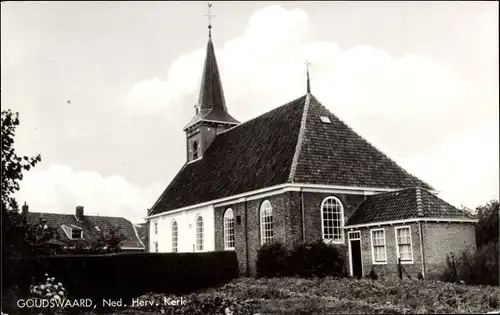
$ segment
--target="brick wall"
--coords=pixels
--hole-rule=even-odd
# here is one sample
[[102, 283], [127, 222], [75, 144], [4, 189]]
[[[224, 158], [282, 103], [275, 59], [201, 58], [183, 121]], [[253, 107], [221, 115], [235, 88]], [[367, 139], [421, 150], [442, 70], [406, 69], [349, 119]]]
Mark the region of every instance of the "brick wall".
[[[413, 258], [413, 263], [407, 263], [403, 264], [403, 268], [409, 273], [412, 278], [416, 278], [418, 273], [422, 271], [422, 260], [420, 248], [420, 235], [418, 223], [409, 223], [411, 224], [393, 225], [387, 225], [358, 229], [361, 233], [362, 260], [363, 266], [363, 271], [364, 275], [368, 275], [373, 268], [378, 276], [385, 276], [389, 275], [394, 276], [398, 276], [396, 239], [395, 228], [398, 227], [409, 226], [411, 230], [411, 235]], [[382, 227], [385, 231], [386, 249], [387, 262], [384, 264], [373, 264], [372, 253], [372, 245], [370, 231], [374, 229], [382, 229]]]
[[[260, 223], [260, 205], [265, 200], [269, 200], [273, 208], [274, 236], [275, 241], [280, 242], [289, 248], [303, 241], [302, 211], [301, 206], [302, 201], [300, 192], [287, 192], [282, 194], [215, 208], [215, 250], [224, 250], [223, 223], [224, 212], [229, 208], [233, 209], [235, 220], [237, 216], [241, 216], [241, 224], [235, 224], [235, 248], [240, 266], [241, 275], [256, 275], [256, 266], [257, 252], [261, 246]], [[344, 207], [346, 221], [356, 205], [363, 200], [364, 195], [312, 193], [304, 193], [305, 242], [314, 242], [321, 238], [321, 203], [327, 196], [334, 196], [340, 199]]]
[[344, 218], [346, 222], [357, 205], [364, 199], [364, 195], [344, 194], [315, 193], [309, 192], [303, 192], [304, 203], [305, 229], [306, 233], [305, 240], [307, 242], [312, 242], [316, 241], [322, 237], [321, 224], [321, 203], [326, 197], [333, 196], [338, 198], [342, 202], [344, 209]]
[[[296, 213], [301, 211], [299, 207], [298, 210], [290, 210], [291, 203], [300, 201], [300, 197], [288, 195], [291, 193], [284, 194], [271, 196], [264, 198], [234, 204], [222, 207], [215, 208], [215, 250], [224, 250], [223, 225], [223, 216], [226, 209], [230, 208], [234, 210], [235, 221], [237, 216], [241, 216], [241, 224], [235, 224], [235, 248], [240, 266], [240, 273], [243, 275], [255, 275], [256, 271], [256, 265], [257, 253], [261, 245], [260, 220], [260, 206], [265, 199], [271, 203], [273, 210], [274, 241], [289, 245], [293, 240], [293, 235], [292, 231], [299, 230], [301, 226], [297, 227], [297, 221]], [[290, 222], [294, 222], [294, 226], [291, 226]], [[245, 207], [246, 209], [246, 218], [245, 215]]]
[[474, 224], [468, 223], [432, 223], [426, 222], [422, 224], [424, 239], [424, 253], [426, 264], [426, 278], [435, 278], [439, 277], [446, 266], [446, 255], [453, 252], [457, 256], [463, 251], [468, 249], [471, 250], [476, 250], [475, 229]]

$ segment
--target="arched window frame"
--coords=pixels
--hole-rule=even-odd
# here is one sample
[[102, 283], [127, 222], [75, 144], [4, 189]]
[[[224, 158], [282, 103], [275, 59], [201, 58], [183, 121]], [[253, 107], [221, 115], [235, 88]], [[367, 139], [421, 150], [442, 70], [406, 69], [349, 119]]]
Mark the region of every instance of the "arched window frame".
[[225, 210], [223, 218], [223, 225], [224, 249], [227, 250], [234, 250], [235, 248], [235, 222], [233, 209], [229, 208]]
[[[204, 249], [204, 221], [202, 216], [198, 214], [195, 219], [195, 251], [203, 251]], [[200, 223], [202, 224], [200, 226], [199, 222]]]
[[[344, 207], [340, 199], [334, 196], [328, 196], [322, 201], [321, 206], [321, 228], [322, 238], [325, 242], [329, 243], [338, 244], [345, 244], [344, 225], [345, 224], [344, 219]], [[339, 234], [340, 238], [335, 238], [334, 223], [332, 226], [333, 237], [328, 236], [330, 235], [325, 235], [325, 224], [327, 220], [324, 215], [325, 209], [325, 204], [331, 200], [332, 200], [338, 204], [340, 209], [340, 222], [339, 226], [340, 231]]]
[[198, 157], [198, 144], [196, 140], [194, 141], [193, 142], [192, 146], [193, 154], [192, 152], [193, 156], [193, 160], [196, 160]]
[[[264, 200], [261, 204], [259, 209], [260, 225], [261, 241], [261, 245], [268, 243], [272, 243], [274, 240], [274, 226], [273, 213], [273, 209], [272, 205], [269, 200]], [[265, 215], [269, 212], [270, 210], [270, 215]], [[269, 219], [270, 216], [270, 221]]]
[[175, 219], [173, 220], [172, 221], [171, 225], [172, 247], [172, 252], [178, 252], [178, 232], [179, 232], [178, 228], [178, 224]]

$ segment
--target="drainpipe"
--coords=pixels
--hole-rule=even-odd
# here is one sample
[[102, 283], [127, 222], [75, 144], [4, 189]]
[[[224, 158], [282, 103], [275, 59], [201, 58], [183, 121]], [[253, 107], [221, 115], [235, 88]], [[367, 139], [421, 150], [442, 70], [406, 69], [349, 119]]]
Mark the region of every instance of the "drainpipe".
[[423, 234], [422, 229], [422, 225], [420, 220], [418, 223], [419, 228], [420, 242], [420, 251], [422, 263], [422, 275], [425, 280], [425, 264], [424, 247]]
[[303, 188], [300, 188], [301, 202], [301, 206], [302, 224], [302, 242], [305, 243], [305, 218], [304, 203], [303, 192]]
[[245, 227], [244, 231], [245, 237], [245, 245], [246, 267], [245, 274], [248, 278], [249, 274], [249, 256], [248, 233], [248, 218], [247, 220], [248, 214], [248, 210], [246, 197], [244, 200], [244, 217]]

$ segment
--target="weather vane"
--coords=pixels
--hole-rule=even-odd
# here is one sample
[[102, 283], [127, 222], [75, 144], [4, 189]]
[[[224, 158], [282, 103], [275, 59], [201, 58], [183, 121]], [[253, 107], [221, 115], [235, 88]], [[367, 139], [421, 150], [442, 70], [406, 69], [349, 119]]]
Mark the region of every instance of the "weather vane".
[[306, 65], [306, 71], [309, 72], [309, 66], [312, 64], [308, 61], [307, 60], [304, 64]]
[[214, 19], [215, 15], [211, 14], [211, 10], [212, 4], [210, 3], [208, 3], [208, 14], [204, 15], [208, 17], [208, 21], [209, 23], [208, 27], [209, 31], [209, 35], [211, 38], [211, 29], [212, 27], [211, 22], [213, 17]]

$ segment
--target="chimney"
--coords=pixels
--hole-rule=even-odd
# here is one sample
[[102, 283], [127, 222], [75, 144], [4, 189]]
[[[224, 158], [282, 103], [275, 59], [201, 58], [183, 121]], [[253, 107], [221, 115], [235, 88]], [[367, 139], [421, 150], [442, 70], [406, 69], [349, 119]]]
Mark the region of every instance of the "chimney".
[[28, 215], [29, 211], [29, 207], [26, 202], [25, 202], [23, 206], [22, 207], [22, 214], [25, 218]]
[[77, 206], [76, 209], [76, 218], [79, 220], [83, 219], [84, 215], [84, 207], [82, 206]]

